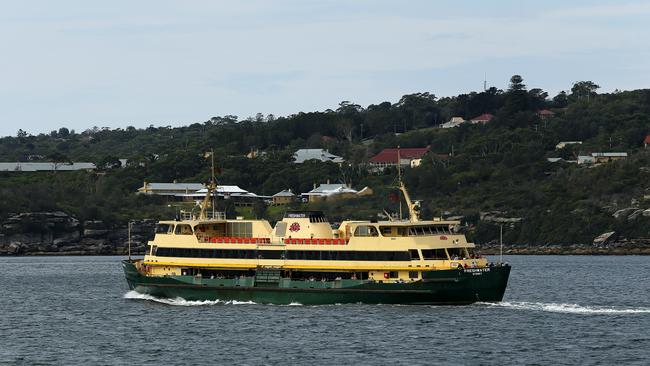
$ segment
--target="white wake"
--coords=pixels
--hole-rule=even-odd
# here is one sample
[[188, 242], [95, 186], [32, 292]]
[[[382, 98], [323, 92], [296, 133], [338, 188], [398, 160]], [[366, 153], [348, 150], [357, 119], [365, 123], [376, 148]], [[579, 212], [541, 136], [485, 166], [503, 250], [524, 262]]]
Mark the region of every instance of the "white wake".
[[584, 306], [577, 304], [553, 303], [529, 302], [503, 302], [499, 303], [479, 303], [485, 305], [523, 310], [540, 311], [557, 313], [578, 314], [629, 314], [650, 313], [650, 307], [627, 307], [605, 306]]
[[135, 291], [129, 291], [122, 297], [126, 299], [131, 299], [152, 301], [168, 305], [177, 306], [196, 306], [219, 305], [246, 305], [257, 304], [252, 301], [240, 301], [232, 300], [228, 301], [218, 300], [206, 300], [202, 301], [196, 300], [187, 300], [179, 297], [175, 298], [160, 298], [146, 294], [142, 294]]

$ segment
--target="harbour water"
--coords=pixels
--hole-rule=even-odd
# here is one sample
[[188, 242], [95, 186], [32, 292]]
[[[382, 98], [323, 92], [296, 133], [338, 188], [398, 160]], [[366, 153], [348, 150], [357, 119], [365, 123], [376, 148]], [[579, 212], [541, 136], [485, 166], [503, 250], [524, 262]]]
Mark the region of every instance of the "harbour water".
[[505, 256], [513, 267], [504, 302], [497, 304], [476, 304], [468, 306], [409, 306], [375, 305], [281, 306], [224, 302], [191, 302], [180, 299], [156, 299], [128, 291], [118, 257], [0, 257], [0, 364], [15, 365], [160, 365], [164, 364], [193, 365], [351, 365], [500, 365], [650, 365], [650, 268], [647, 257], [529, 256]]

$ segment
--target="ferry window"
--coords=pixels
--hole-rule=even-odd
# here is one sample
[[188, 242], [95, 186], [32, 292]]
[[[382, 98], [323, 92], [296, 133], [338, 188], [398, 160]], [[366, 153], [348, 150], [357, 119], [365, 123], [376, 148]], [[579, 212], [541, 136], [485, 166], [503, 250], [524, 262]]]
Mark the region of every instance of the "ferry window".
[[171, 231], [170, 229], [171, 227], [173, 231], [173, 225], [167, 224], [156, 224], [155, 231], [156, 234], [166, 234], [170, 232]]
[[151, 255], [155, 256], [157, 253], [157, 251], [158, 247], [154, 245], [151, 250]]
[[399, 276], [399, 272], [395, 271], [391, 271], [389, 274], [389, 277], [392, 278], [398, 278]]
[[367, 237], [376, 237], [378, 236], [378, 232], [376, 228], [377, 227], [366, 225], [361, 225], [356, 227], [354, 234], [354, 236]]
[[466, 256], [464, 248], [447, 248], [447, 250], [449, 254], [449, 256], [453, 259], [465, 258]]
[[415, 279], [419, 278], [419, 273], [416, 271], [409, 271], [409, 278], [411, 279]]
[[175, 234], [180, 235], [192, 235], [192, 230], [190, 225], [186, 224], [178, 224], [180, 225], [176, 225]]
[[426, 259], [447, 260], [448, 258], [446, 253], [444, 249], [422, 249], [422, 254], [425, 260]]
[[411, 260], [420, 260], [420, 257], [417, 249], [409, 249], [409, 252]]
[[277, 237], [283, 237], [286, 235], [287, 223], [285, 222], [279, 222], [276, 224], [275, 231], [276, 231], [275, 234]]
[[233, 222], [228, 224], [228, 232], [230, 236], [235, 237], [252, 237], [252, 222]]
[[381, 232], [383, 236], [392, 236], [392, 227], [388, 227], [382, 226], [384, 227], [380, 227]]

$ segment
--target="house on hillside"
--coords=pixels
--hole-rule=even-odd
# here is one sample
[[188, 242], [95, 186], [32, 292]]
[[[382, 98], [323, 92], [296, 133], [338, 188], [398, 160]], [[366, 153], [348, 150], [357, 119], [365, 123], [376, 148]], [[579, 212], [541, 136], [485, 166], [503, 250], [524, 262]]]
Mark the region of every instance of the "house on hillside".
[[577, 164], [581, 165], [585, 165], [594, 164], [595, 162], [595, 161], [594, 157], [586, 155], [579, 155], [577, 158]]
[[316, 160], [324, 162], [330, 161], [336, 163], [341, 164], [346, 161], [341, 157], [330, 153], [326, 150], [320, 149], [299, 149], [293, 155], [295, 163], [302, 163], [309, 160]]
[[329, 183], [325, 184], [320, 184], [317, 188], [314, 184], [314, 189], [306, 193], [301, 194], [308, 198], [309, 202], [316, 202], [321, 201], [327, 199], [337, 199], [348, 198], [356, 196], [358, 192], [349, 186], [345, 184], [332, 184]]
[[543, 109], [538, 111], [537, 110], [537, 114], [541, 119], [545, 119], [552, 118], [555, 116], [555, 113], [547, 109]]
[[627, 158], [628, 154], [625, 152], [595, 152], [597, 153], [592, 153], [591, 155], [594, 159], [595, 164], [596, 163], [605, 163], [613, 161], [622, 160]]
[[180, 198], [184, 195], [193, 193], [204, 188], [204, 185], [200, 183], [179, 183], [175, 181], [171, 183], [150, 183], [145, 181], [142, 187], [137, 190], [137, 194], [155, 195], [175, 197]]
[[296, 201], [296, 196], [292, 191], [291, 189], [286, 189], [288, 190], [284, 190], [277, 193], [272, 196], [272, 203], [275, 205], [281, 205], [288, 204], [292, 203]]
[[457, 127], [466, 122], [463, 117], [461, 117], [455, 116], [450, 119], [450, 121], [444, 123], [439, 126], [441, 128], [452, 128]]
[[495, 116], [489, 113], [485, 113], [481, 115], [473, 118], [470, 120], [472, 124], [486, 123], [491, 121]]
[[378, 154], [371, 158], [369, 162], [370, 170], [375, 171], [382, 171], [389, 166], [397, 166], [398, 162], [398, 149], [399, 151], [399, 164], [404, 167], [411, 167], [418, 166], [421, 162], [422, 157], [429, 152], [430, 146], [422, 148], [408, 148], [400, 149], [392, 148], [383, 150]]
[[85, 162], [66, 163], [62, 162], [55, 163], [51, 162], [0, 162], [0, 171], [13, 172], [27, 172], [50, 171], [75, 171], [79, 170], [94, 171], [96, 168], [95, 163]]
[[[235, 206], [251, 206], [255, 201], [269, 199], [269, 196], [261, 196], [243, 189], [235, 185], [217, 185], [216, 192], [217, 197], [226, 200], [231, 200]], [[186, 201], [200, 201], [204, 199], [208, 191], [207, 188], [203, 188], [195, 192], [183, 195], [181, 195], [182, 199]]]
[[648, 135], [645, 137], [644, 144], [644, 148], [648, 148], [649, 145], [650, 147], [650, 135]]

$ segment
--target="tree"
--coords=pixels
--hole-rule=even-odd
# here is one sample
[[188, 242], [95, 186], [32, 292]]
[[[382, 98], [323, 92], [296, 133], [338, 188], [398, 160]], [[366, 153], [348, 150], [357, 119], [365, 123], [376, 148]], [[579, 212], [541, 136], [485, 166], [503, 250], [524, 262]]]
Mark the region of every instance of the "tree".
[[600, 88], [600, 86], [596, 84], [591, 81], [580, 81], [574, 83], [572, 89], [571, 87], [572, 96], [579, 100], [586, 98], [588, 102], [592, 97], [597, 95], [596, 90]]
[[513, 75], [510, 79], [510, 84], [508, 92], [509, 91], [518, 91], [525, 90], [527, 85], [523, 84], [523, 79], [524, 78], [519, 75]]
[[47, 160], [53, 163], [54, 167], [54, 171], [56, 172], [60, 166], [64, 164], [71, 165], [73, 164], [70, 158], [67, 156], [58, 152], [55, 152], [47, 156]]

